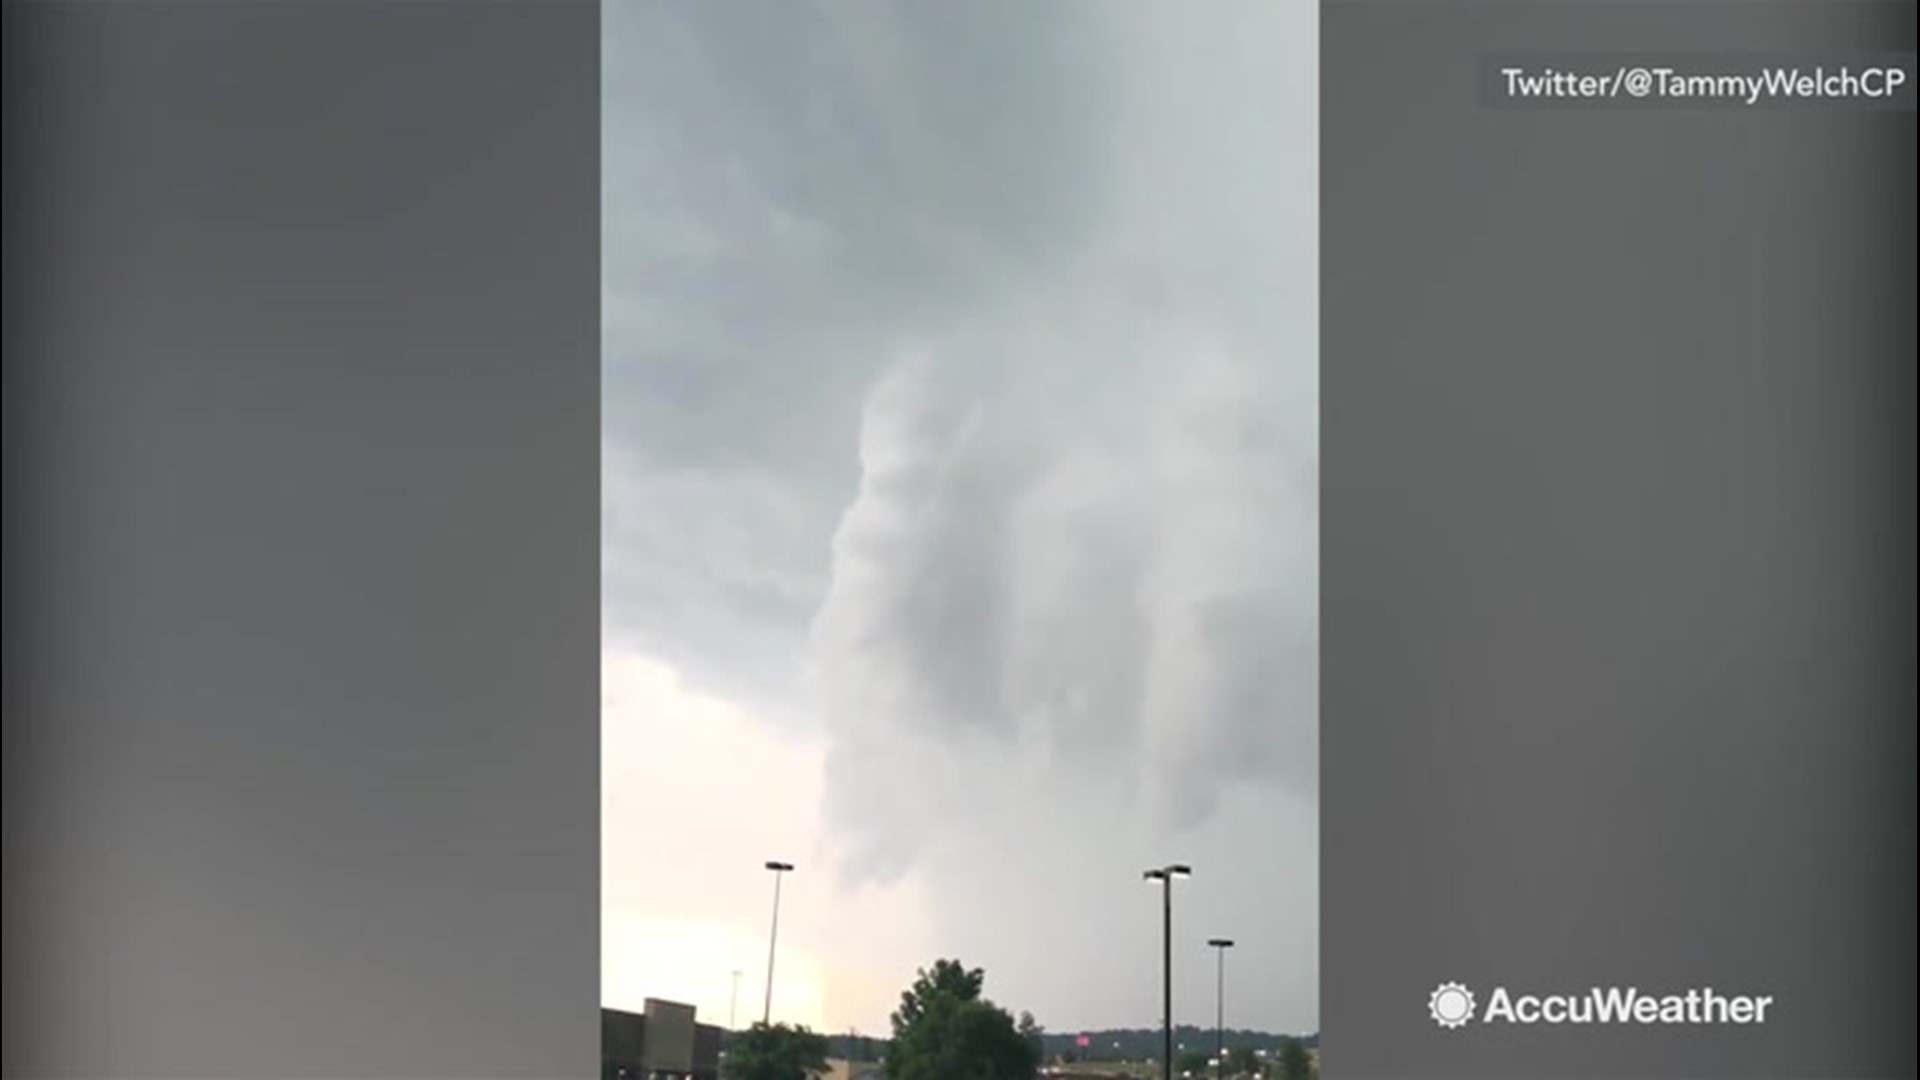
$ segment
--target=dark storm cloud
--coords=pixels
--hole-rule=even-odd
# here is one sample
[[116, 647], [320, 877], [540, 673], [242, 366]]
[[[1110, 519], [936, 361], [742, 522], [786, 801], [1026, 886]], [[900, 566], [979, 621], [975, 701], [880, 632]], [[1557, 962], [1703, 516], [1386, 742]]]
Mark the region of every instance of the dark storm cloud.
[[[1101, 144], [1111, 123], [1093, 64], [1098, 27], [1072, 5], [674, 4], [610, 4], [605, 17], [606, 425], [622, 469], [722, 475], [721, 482], [780, 487], [814, 511], [784, 523], [794, 531], [742, 542], [738, 555], [748, 562], [803, 545], [823, 565], [832, 516], [855, 482], [850, 450], [862, 391], [887, 363], [883, 344], [904, 329], [940, 325], [1076, 247], [1098, 210]], [[679, 658], [697, 679], [710, 675], [706, 652], [737, 650], [736, 634], [753, 640], [760, 680], [770, 690], [784, 681], [803, 643], [804, 612], [770, 634], [732, 625], [726, 612], [742, 604], [791, 616], [792, 595], [770, 595], [713, 559], [671, 573], [657, 534], [687, 521], [611, 513], [605, 543], [628, 557], [610, 571], [609, 618], [637, 629], [675, 617], [678, 636], [700, 641]], [[681, 611], [664, 596], [705, 586], [715, 594]], [[818, 578], [792, 588], [823, 590]]]
[[829, 852], [844, 882], [920, 882], [948, 941], [989, 965], [1008, 996], [1059, 1022], [1151, 1023], [1151, 958], [1104, 950], [1134, 930], [1138, 867], [1169, 856], [1221, 862], [1193, 903], [1269, 975], [1248, 997], [1272, 1026], [1313, 1024], [1317, 767], [1317, 439], [1314, 30], [1312, 5], [826, 4], [611, 4], [606, 19], [607, 608], [610, 625], [714, 691], [812, 727], [826, 745]]

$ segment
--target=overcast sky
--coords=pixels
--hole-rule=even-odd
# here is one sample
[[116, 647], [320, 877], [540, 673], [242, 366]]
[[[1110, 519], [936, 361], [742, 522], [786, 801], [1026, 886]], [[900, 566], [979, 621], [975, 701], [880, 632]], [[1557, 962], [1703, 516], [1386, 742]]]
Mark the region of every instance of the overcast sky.
[[947, 955], [987, 969], [987, 995], [1057, 1031], [1159, 1023], [1159, 898], [1140, 871], [1176, 859], [1197, 870], [1176, 892], [1176, 1020], [1212, 1023], [1212, 935], [1238, 939], [1228, 964], [1228, 1025], [1309, 1032], [1318, 1026], [1316, 4], [1259, 2], [685, 2], [612, 2], [604, 39], [605, 644], [603, 1000], [627, 1007], [650, 995], [690, 1001], [715, 1022], [747, 1020], [761, 1011], [772, 884], [762, 861], [797, 862], [784, 887], [774, 1018], [877, 1033], [915, 968]]

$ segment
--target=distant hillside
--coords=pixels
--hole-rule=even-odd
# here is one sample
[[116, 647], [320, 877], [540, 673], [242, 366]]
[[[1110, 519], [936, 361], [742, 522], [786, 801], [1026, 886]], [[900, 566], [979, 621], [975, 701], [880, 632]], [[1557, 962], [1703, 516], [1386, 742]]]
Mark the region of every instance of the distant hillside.
[[[1083, 1056], [1098, 1058], [1144, 1059], [1155, 1058], [1162, 1052], [1163, 1038], [1160, 1028], [1146, 1029], [1111, 1029], [1080, 1032], [1049, 1032], [1043, 1038], [1049, 1056], [1081, 1050], [1076, 1041], [1083, 1034], [1089, 1038]], [[1255, 1049], [1276, 1050], [1285, 1035], [1261, 1031], [1228, 1028], [1223, 1035], [1227, 1047], [1245, 1046]], [[1215, 1045], [1215, 1029], [1180, 1024], [1174, 1031], [1175, 1042], [1191, 1048], [1210, 1049]], [[1318, 1047], [1318, 1034], [1313, 1033], [1299, 1036], [1307, 1047], [1313, 1049]]]
[[[1162, 1034], [1159, 1028], [1147, 1029], [1107, 1029], [1078, 1032], [1048, 1032], [1042, 1038], [1049, 1058], [1065, 1054], [1092, 1060], [1156, 1060], [1162, 1050]], [[869, 1036], [841, 1034], [829, 1036], [830, 1057], [855, 1061], [877, 1061], [883, 1056], [887, 1039]], [[1226, 1046], [1272, 1050], [1277, 1049], [1284, 1034], [1229, 1028], [1225, 1034]], [[1183, 1024], [1175, 1029], [1175, 1041], [1191, 1048], [1210, 1049], [1215, 1045], [1215, 1029]], [[1318, 1034], [1314, 1033], [1300, 1036], [1309, 1049], [1318, 1049]], [[1077, 1045], [1080, 1035], [1087, 1035], [1089, 1045], [1084, 1048]]]

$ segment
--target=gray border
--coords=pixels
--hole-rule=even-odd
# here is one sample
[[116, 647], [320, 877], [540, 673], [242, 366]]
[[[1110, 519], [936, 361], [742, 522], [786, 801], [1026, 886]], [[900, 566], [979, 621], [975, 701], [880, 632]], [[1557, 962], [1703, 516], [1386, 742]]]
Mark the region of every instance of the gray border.
[[6, 748], [6, 1075], [24, 1077], [584, 1077], [598, 1071], [598, 8], [590, 3], [175, 3], [31, 5], [6, 5], [8, 534]]
[[[1323, 624], [1323, 1042], [1328, 1080], [1400, 1077], [1893, 1077], [1914, 1075], [1914, 125], [1911, 115], [1794, 111], [1575, 111], [1493, 108], [1482, 100], [1483, 58], [1501, 54], [1912, 53], [1912, 5], [1359, 3], [1323, 7]], [[1662, 990], [1702, 985], [1776, 995], [1775, 1017], [1762, 1028], [1436, 1027], [1426, 999], [1441, 980], [1557, 992], [1617, 983]]]

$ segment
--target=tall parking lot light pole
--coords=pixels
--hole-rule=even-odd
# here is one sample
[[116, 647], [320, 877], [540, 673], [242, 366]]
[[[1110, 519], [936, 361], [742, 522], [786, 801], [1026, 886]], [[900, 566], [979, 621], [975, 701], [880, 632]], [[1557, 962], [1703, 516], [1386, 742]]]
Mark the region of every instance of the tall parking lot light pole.
[[1220, 1075], [1224, 1076], [1225, 1066], [1224, 1039], [1224, 958], [1226, 950], [1234, 946], [1232, 939], [1221, 938], [1212, 938], [1206, 943], [1216, 951], [1216, 1056]]
[[1172, 884], [1175, 879], [1191, 876], [1191, 868], [1183, 864], [1171, 864], [1166, 866], [1145, 871], [1143, 876], [1146, 880], [1159, 882], [1163, 890], [1163, 1080], [1172, 1080], [1174, 1053], [1172, 999]]
[[781, 883], [784, 874], [795, 869], [792, 864], [770, 859], [763, 866], [774, 875], [773, 911], [769, 943], [769, 949], [763, 1013], [763, 1026], [770, 1026], [771, 1004], [773, 993], [773, 981], [778, 929]]

